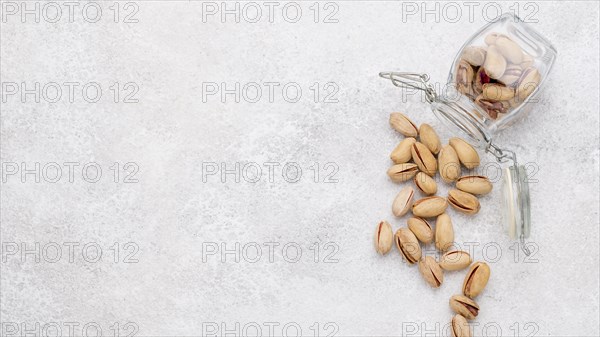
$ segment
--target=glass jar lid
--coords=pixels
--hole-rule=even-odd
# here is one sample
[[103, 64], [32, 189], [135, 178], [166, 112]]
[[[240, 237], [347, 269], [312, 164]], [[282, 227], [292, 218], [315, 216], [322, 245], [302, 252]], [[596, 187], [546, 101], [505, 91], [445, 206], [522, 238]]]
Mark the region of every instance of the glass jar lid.
[[531, 221], [530, 214], [530, 201], [528, 181], [525, 167], [521, 165], [513, 165], [503, 169], [502, 195], [503, 197], [503, 216], [505, 225], [511, 238], [523, 240], [529, 237]]

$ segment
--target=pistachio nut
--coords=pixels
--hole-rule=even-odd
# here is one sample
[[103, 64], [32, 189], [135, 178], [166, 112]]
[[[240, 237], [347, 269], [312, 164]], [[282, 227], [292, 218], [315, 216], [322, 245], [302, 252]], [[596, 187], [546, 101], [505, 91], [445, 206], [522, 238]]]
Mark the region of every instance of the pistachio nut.
[[411, 149], [412, 144], [416, 143], [416, 138], [409, 137], [402, 140], [395, 148], [390, 155], [391, 160], [396, 164], [400, 164], [405, 163], [411, 160], [412, 156]]
[[410, 179], [414, 177], [418, 171], [417, 165], [413, 163], [404, 163], [402, 164], [397, 164], [392, 166], [387, 172], [388, 176], [390, 177], [393, 182], [402, 182]]
[[476, 214], [480, 209], [480, 204], [477, 198], [473, 195], [469, 193], [454, 189], [449, 191], [448, 196], [448, 202], [452, 207], [461, 212], [468, 214]]
[[435, 217], [441, 214], [446, 210], [447, 206], [447, 202], [445, 198], [437, 196], [431, 196], [415, 201], [412, 207], [412, 212], [415, 216], [425, 218], [430, 218]]
[[496, 79], [501, 78], [505, 71], [507, 65], [507, 61], [497, 49], [495, 46], [490, 46], [488, 49], [486, 58], [483, 67], [485, 68], [486, 72], [491, 78]]
[[458, 156], [456, 152], [452, 146], [448, 145], [443, 146], [438, 155], [438, 161], [439, 171], [442, 178], [445, 182], [449, 183], [457, 180], [461, 173], [461, 170]]
[[481, 293], [487, 284], [490, 276], [490, 269], [486, 262], [475, 262], [468, 271], [466, 276], [464, 280], [462, 289], [464, 295], [470, 298], [474, 298]]
[[392, 211], [395, 216], [400, 217], [407, 213], [412, 205], [413, 198], [414, 192], [413, 188], [409, 186], [406, 186], [398, 193], [393, 202]]
[[520, 77], [522, 72], [522, 68], [518, 65], [516, 65], [510, 64], [512, 65], [508, 65], [503, 75], [499, 80], [499, 82], [501, 82], [508, 86], [511, 86], [517, 82]]
[[464, 176], [459, 178], [456, 183], [456, 186], [459, 190], [473, 194], [479, 195], [483, 195], [492, 191], [493, 185], [487, 177], [479, 175], [470, 175], [468, 176]]
[[468, 143], [462, 139], [457, 137], [452, 137], [454, 138], [450, 138], [449, 143], [455, 150], [460, 161], [467, 169], [472, 169], [480, 165], [480, 159], [478, 154], [474, 148]]
[[509, 38], [505, 36], [499, 36], [495, 42], [495, 46], [497, 49], [504, 57], [507, 61], [514, 64], [518, 64], [522, 62], [523, 56], [523, 51], [519, 45], [515, 42]]
[[440, 287], [443, 282], [443, 271], [433, 257], [427, 256], [420, 260], [418, 264], [419, 270], [421, 274], [427, 283], [432, 287], [436, 288]]
[[413, 217], [408, 219], [407, 224], [408, 222], [408, 227], [413, 233], [417, 238], [420, 241], [425, 244], [431, 243], [434, 237], [434, 233], [431, 226], [425, 219], [417, 217]]
[[475, 103], [483, 109], [488, 114], [491, 119], [498, 119], [498, 117], [507, 112], [510, 107], [510, 101], [495, 101], [489, 100], [484, 98], [483, 94], [475, 98]]
[[467, 321], [464, 317], [459, 314], [457, 314], [452, 318], [451, 325], [452, 337], [472, 337], [470, 327]]
[[481, 67], [477, 70], [473, 84], [473, 96], [475, 96], [480, 95], [483, 91], [483, 85], [491, 82], [491, 79], [483, 67]]
[[456, 82], [457, 90], [462, 93], [468, 96], [474, 95], [473, 90], [473, 84], [475, 72], [472, 66], [465, 60], [461, 60], [457, 65], [456, 72]]
[[491, 101], [503, 101], [511, 99], [516, 95], [514, 89], [500, 84], [494, 83], [485, 83], [482, 88], [482, 95], [484, 99]]
[[435, 175], [437, 168], [437, 161], [429, 149], [423, 144], [419, 142], [415, 142], [411, 148], [412, 158], [415, 163], [421, 171], [431, 176]]
[[401, 228], [396, 232], [395, 237], [396, 245], [399, 251], [409, 264], [413, 264], [417, 262], [421, 259], [421, 248], [419, 243], [417, 239], [413, 233], [407, 228]]
[[534, 61], [533, 57], [526, 53], [523, 53], [522, 63], [521, 61], [520, 66], [523, 69], [525, 69], [534, 65]]
[[391, 249], [393, 243], [393, 239], [394, 235], [390, 224], [386, 221], [380, 221], [377, 227], [375, 238], [375, 245], [377, 253], [384, 255], [388, 253]]
[[389, 121], [391, 126], [397, 131], [407, 137], [414, 137], [416, 138], [418, 134], [418, 130], [414, 123], [405, 115], [399, 112], [391, 113]]
[[432, 195], [436, 193], [437, 191], [437, 185], [434, 179], [428, 175], [422, 172], [419, 172], [413, 179], [416, 186], [418, 190], [427, 195]]
[[455, 313], [459, 314], [467, 319], [472, 320], [477, 316], [479, 311], [479, 307], [477, 303], [468, 297], [461, 295], [453, 295], [449, 301], [450, 306]]
[[485, 48], [481, 47], [473, 46], [468, 46], [463, 50], [461, 58], [467, 62], [471, 65], [477, 67], [481, 66], [484, 62], [486, 56], [486, 52]]
[[536, 89], [539, 84], [541, 80], [541, 76], [538, 70], [534, 67], [530, 67], [523, 70], [522, 74], [518, 82], [517, 93], [520, 100], [523, 101]]
[[439, 137], [433, 128], [429, 124], [423, 123], [419, 129], [419, 134], [420, 142], [426, 146], [433, 154], [437, 154], [441, 147], [441, 143]]
[[448, 271], [452, 271], [461, 270], [468, 267], [471, 264], [472, 260], [469, 253], [464, 251], [458, 250], [452, 250], [445, 253], [441, 256], [439, 264], [441, 268]]
[[484, 39], [484, 40], [487, 45], [491, 45], [495, 44], [496, 40], [500, 37], [505, 35], [498, 33], [492, 32], [494, 33], [489, 33]]
[[441, 251], [445, 251], [449, 250], [452, 246], [454, 241], [454, 232], [452, 223], [450, 217], [445, 212], [437, 217], [435, 229], [435, 247]]
[[507, 104], [509, 109], [512, 108], [514, 108], [521, 104], [521, 102], [518, 97], [519, 96], [516, 96], [512, 99], [507, 101], [506, 104]]

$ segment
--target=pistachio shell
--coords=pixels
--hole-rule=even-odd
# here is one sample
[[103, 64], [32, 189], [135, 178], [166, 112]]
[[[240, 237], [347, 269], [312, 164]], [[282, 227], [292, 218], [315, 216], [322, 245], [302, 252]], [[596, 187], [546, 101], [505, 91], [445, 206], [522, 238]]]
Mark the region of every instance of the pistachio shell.
[[441, 268], [448, 271], [452, 271], [461, 270], [468, 267], [471, 264], [472, 260], [469, 253], [464, 251], [457, 250], [453, 250], [445, 253], [441, 256], [439, 264]]
[[523, 71], [517, 88], [517, 95], [520, 101], [524, 101], [528, 96], [532, 94], [539, 84], [541, 80], [541, 76], [537, 69], [533, 67], [529, 67]]
[[481, 94], [483, 89], [483, 84], [490, 83], [491, 79], [483, 67], [481, 67], [477, 70], [473, 83], [473, 96], [476, 96]]
[[396, 232], [395, 237], [396, 245], [399, 251], [409, 264], [413, 264], [417, 262], [421, 259], [421, 254], [422, 254], [420, 245], [417, 239], [413, 233], [407, 228], [401, 228]]
[[415, 216], [425, 218], [430, 218], [435, 217], [441, 214], [446, 210], [447, 206], [447, 202], [445, 198], [437, 196], [431, 196], [416, 201], [413, 205], [412, 211]]
[[414, 177], [418, 171], [417, 165], [413, 163], [404, 163], [402, 164], [397, 164], [392, 166], [387, 172], [388, 176], [390, 177], [393, 182], [402, 182], [410, 179]]
[[419, 132], [419, 136], [421, 143], [425, 145], [433, 154], [437, 154], [441, 147], [441, 143], [439, 137], [433, 128], [428, 124], [425, 123], [420, 125]]
[[525, 69], [534, 65], [534, 61], [533, 57], [526, 53], [523, 53], [523, 58], [521, 64], [520, 62], [520, 67], [523, 69]]
[[496, 48], [495, 46], [490, 46], [488, 49], [486, 58], [483, 66], [486, 72], [491, 78], [496, 79], [501, 78], [505, 71], [507, 65], [507, 61], [502, 55]]
[[473, 66], [478, 67], [482, 65], [484, 61], [486, 56], [486, 52], [485, 48], [474, 46], [468, 46], [463, 50], [461, 58]]
[[420, 170], [429, 175], [432, 176], [434, 175], [437, 169], [437, 162], [435, 158], [431, 152], [426, 146], [419, 142], [415, 142], [411, 148], [412, 158], [413, 160]]
[[405, 163], [411, 160], [412, 156], [411, 150], [412, 144], [416, 143], [416, 138], [409, 137], [402, 140], [396, 147], [392, 152], [390, 156], [391, 160], [396, 164], [400, 164]]
[[482, 92], [483, 98], [492, 101], [503, 101], [511, 99], [516, 95], [514, 89], [500, 84], [494, 83], [487, 83], [482, 86]]
[[521, 102], [518, 97], [519, 96], [516, 96], [512, 99], [507, 101], [508, 107], [510, 108], [514, 108], [521, 104]]
[[497, 49], [504, 57], [507, 61], [514, 64], [518, 64], [522, 62], [523, 58], [523, 52], [520, 46], [515, 42], [509, 38], [505, 36], [501, 36], [496, 39], [495, 44]]
[[468, 214], [476, 214], [480, 209], [480, 204], [477, 198], [473, 195], [469, 193], [454, 189], [449, 191], [448, 198], [448, 202], [452, 207], [461, 212]]
[[397, 131], [407, 137], [412, 137], [416, 138], [418, 134], [418, 130], [414, 123], [405, 115], [399, 112], [391, 113], [389, 121], [391, 126]]
[[460, 60], [456, 66], [455, 79], [457, 90], [462, 93], [468, 96], [474, 96], [473, 84], [475, 77], [475, 71], [471, 65], [465, 60]]
[[452, 146], [448, 145], [443, 146], [438, 155], [439, 172], [443, 180], [448, 183], [455, 181], [460, 176], [461, 170], [458, 156], [456, 152]]
[[471, 337], [471, 332], [470, 327], [466, 319], [462, 316], [458, 314], [457, 314], [452, 318], [451, 325], [452, 337]]
[[454, 295], [449, 299], [449, 304], [452, 309], [455, 313], [459, 314], [467, 319], [472, 320], [476, 318], [479, 312], [479, 305], [474, 301], [468, 297], [461, 295]]
[[482, 195], [489, 193], [492, 190], [493, 186], [489, 179], [487, 177], [478, 175], [471, 175], [467, 176], [464, 176], [458, 179], [456, 183], [456, 186], [459, 190], [473, 194]]
[[498, 37], [505, 36], [505, 35], [497, 33], [489, 33], [485, 38], [484, 40], [487, 45], [491, 45], [495, 44], [495, 43], [498, 38]]
[[375, 238], [375, 244], [376, 250], [379, 254], [384, 255], [388, 253], [391, 249], [393, 242], [393, 232], [390, 224], [386, 221], [381, 221], [377, 226]]
[[449, 250], [452, 246], [454, 241], [454, 232], [452, 223], [450, 218], [445, 212], [437, 217], [435, 229], [435, 247], [441, 251], [445, 251]]
[[428, 284], [433, 287], [436, 288], [440, 287], [443, 282], [443, 271], [433, 257], [427, 256], [420, 260], [418, 265], [420, 273]]
[[498, 80], [508, 86], [511, 86], [516, 83], [519, 79], [522, 73], [522, 68], [518, 65], [509, 65], [505, 71], [504, 75]]
[[472, 169], [480, 165], [480, 159], [478, 154], [476, 150], [467, 142], [460, 138], [455, 137], [450, 139], [449, 143], [454, 149], [461, 163], [468, 169]]
[[509, 106], [509, 101], [495, 101], [489, 100], [484, 98], [482, 94], [475, 99], [475, 103], [481, 107], [485, 111], [486, 111], [490, 118], [497, 119], [500, 114], [506, 113]]
[[487, 284], [490, 276], [490, 269], [488, 265], [484, 262], [475, 262], [471, 267], [467, 273], [464, 280], [462, 289], [464, 295], [470, 298], [474, 298], [481, 293]]
[[406, 186], [399, 192], [394, 200], [392, 207], [392, 211], [395, 216], [400, 217], [407, 213], [409, 210], [411, 208], [414, 194], [413, 188], [409, 186]]
[[413, 217], [408, 219], [407, 224], [408, 222], [408, 228], [414, 233], [418, 240], [425, 244], [431, 243], [434, 237], [434, 233], [431, 226], [425, 219], [417, 217]]
[[427, 195], [432, 195], [436, 193], [437, 191], [437, 185], [434, 179], [428, 175], [422, 172], [420, 172], [414, 177], [414, 181], [417, 188], [423, 193]]

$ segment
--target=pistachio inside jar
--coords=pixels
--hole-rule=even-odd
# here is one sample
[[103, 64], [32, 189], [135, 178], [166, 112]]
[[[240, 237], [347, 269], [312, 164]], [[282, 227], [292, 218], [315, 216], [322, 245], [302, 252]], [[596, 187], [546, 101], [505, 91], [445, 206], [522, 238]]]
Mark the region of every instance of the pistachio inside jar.
[[453, 63], [448, 81], [452, 88], [464, 95], [479, 107], [484, 114], [478, 114], [477, 119], [492, 133], [505, 128], [527, 113], [538, 100], [540, 90], [551, 69], [556, 58], [557, 52], [550, 42], [536, 32], [528, 25], [512, 14], [504, 14], [495, 21], [485, 26], [477, 32], [463, 45]]

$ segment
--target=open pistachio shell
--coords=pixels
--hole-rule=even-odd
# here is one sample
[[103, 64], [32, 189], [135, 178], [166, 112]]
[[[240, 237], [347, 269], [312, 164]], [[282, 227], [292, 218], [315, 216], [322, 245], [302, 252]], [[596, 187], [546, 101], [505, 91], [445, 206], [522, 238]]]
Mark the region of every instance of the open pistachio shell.
[[400, 217], [407, 213], [410, 209], [412, 205], [413, 197], [415, 193], [413, 188], [409, 186], [405, 186], [397, 195], [393, 203], [392, 207], [392, 211], [395, 216]]
[[449, 303], [453, 311], [459, 314], [467, 319], [472, 320], [478, 315], [479, 311], [479, 305], [474, 301], [468, 297], [461, 295], [455, 295], [450, 298]]
[[393, 232], [390, 224], [386, 221], [381, 221], [377, 226], [375, 237], [375, 244], [376, 250], [379, 254], [384, 255], [388, 253], [391, 249], [393, 242]]
[[417, 239], [413, 233], [407, 228], [400, 228], [395, 235], [396, 246], [401, 254], [409, 264], [413, 264], [418, 262], [421, 258], [421, 254], [422, 254], [420, 245]]
[[464, 280], [462, 289], [464, 295], [470, 298], [473, 298], [480, 294], [486, 286], [488, 282], [490, 275], [490, 269], [486, 262], [475, 262], [471, 267], [467, 273]]

